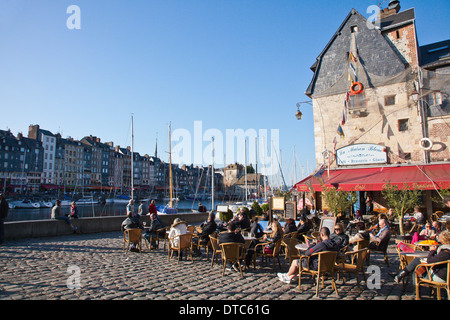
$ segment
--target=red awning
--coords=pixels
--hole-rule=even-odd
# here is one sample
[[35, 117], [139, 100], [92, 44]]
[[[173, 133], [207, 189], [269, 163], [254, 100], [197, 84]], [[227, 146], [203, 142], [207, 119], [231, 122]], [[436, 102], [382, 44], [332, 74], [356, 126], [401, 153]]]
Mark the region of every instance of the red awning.
[[[431, 164], [429, 165], [397, 166], [391, 166], [368, 168], [338, 169], [330, 170], [329, 177], [326, 169], [323, 173], [322, 178], [325, 186], [329, 187], [332, 186], [339, 188], [345, 191], [381, 191], [384, 185], [389, 182], [400, 187], [407, 184], [410, 189], [414, 188], [415, 183], [425, 190], [444, 189], [450, 188], [450, 164]], [[311, 191], [309, 185], [316, 191], [322, 191], [321, 185], [318, 177], [312, 175], [296, 184], [294, 188], [303, 192]]]

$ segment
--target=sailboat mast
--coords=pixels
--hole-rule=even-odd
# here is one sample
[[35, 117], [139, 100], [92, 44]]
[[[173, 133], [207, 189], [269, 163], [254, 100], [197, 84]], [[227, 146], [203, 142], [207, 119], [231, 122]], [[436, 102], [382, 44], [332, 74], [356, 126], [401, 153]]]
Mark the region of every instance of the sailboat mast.
[[133, 155], [134, 149], [134, 137], [133, 118], [133, 114], [131, 117], [131, 198], [134, 202], [134, 164], [133, 166], [134, 160], [134, 153]]
[[246, 202], [248, 201], [248, 197], [247, 180], [247, 140], [245, 140], [245, 198]]
[[172, 208], [173, 208], [172, 200], [173, 196], [173, 191], [172, 172], [172, 168], [171, 149], [171, 124], [169, 124], [169, 172], [170, 194], [170, 198], [169, 207]]
[[263, 175], [264, 183], [264, 199], [267, 200], [267, 194], [266, 177], [267, 177], [266, 170], [266, 164], [265, 159], [266, 147], [264, 137], [263, 135], [263, 149], [264, 147], [263, 154], [263, 165], [264, 171]]
[[214, 137], [212, 137], [212, 178], [211, 183], [212, 187], [211, 202], [211, 211], [214, 211]]
[[294, 180], [293, 185], [294, 185], [298, 182], [297, 179], [297, 175], [296, 160], [295, 146], [295, 144], [293, 148], [294, 156]]

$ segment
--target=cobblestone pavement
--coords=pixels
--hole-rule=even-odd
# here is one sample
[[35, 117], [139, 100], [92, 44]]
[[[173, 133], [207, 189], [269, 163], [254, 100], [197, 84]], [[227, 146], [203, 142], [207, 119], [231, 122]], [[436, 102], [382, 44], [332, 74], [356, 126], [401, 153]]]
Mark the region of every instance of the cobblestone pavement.
[[[320, 290], [318, 299], [315, 295], [315, 286], [311, 277], [306, 274], [302, 279], [302, 291], [298, 290], [297, 284], [285, 284], [279, 281], [275, 273], [270, 266], [258, 265], [256, 270], [251, 269], [245, 272], [243, 280], [237, 272], [229, 271], [222, 277], [220, 262], [211, 267], [211, 260], [206, 258], [205, 252], [201, 257], [194, 258], [194, 262], [183, 260], [178, 264], [175, 259], [168, 262], [168, 256], [161, 243], [159, 249], [150, 251], [143, 245], [144, 250], [141, 254], [132, 252], [125, 254], [123, 250], [123, 235], [119, 232], [93, 234], [76, 234], [67, 236], [9, 241], [0, 247], [0, 300], [185, 300], [246, 300], [250, 301], [269, 300], [415, 300], [414, 288], [410, 284], [404, 292], [401, 285], [395, 284], [388, 272], [398, 272], [398, 259], [393, 242], [389, 254], [390, 267], [386, 267], [381, 254], [371, 254], [371, 264], [381, 269], [380, 287], [371, 289], [361, 280], [361, 294], [357, 289], [355, 277], [351, 276], [343, 285], [342, 279], [337, 281], [339, 296], [332, 290], [331, 281], [325, 281], [325, 287]], [[433, 297], [423, 289], [424, 300]], [[77, 273], [81, 288], [76, 288]], [[283, 269], [285, 273], [288, 268], [288, 261]]]

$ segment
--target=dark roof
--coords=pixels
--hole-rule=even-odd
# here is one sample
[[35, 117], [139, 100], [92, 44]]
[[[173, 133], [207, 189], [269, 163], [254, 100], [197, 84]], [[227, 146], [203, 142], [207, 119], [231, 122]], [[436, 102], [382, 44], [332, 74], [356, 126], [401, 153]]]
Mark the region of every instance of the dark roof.
[[419, 47], [420, 55], [420, 63], [421, 67], [428, 69], [435, 69], [435, 68], [450, 64], [450, 39]]
[[415, 18], [415, 12], [414, 7], [410, 9], [406, 10], [393, 15], [389, 16], [385, 18], [381, 19], [381, 24], [380, 26], [382, 31], [389, 29], [395, 28], [406, 24], [414, 22]]
[[56, 137], [56, 135], [55, 135], [51, 132], [47, 130], [41, 129], [39, 129], [39, 132], [44, 135], [49, 136]]

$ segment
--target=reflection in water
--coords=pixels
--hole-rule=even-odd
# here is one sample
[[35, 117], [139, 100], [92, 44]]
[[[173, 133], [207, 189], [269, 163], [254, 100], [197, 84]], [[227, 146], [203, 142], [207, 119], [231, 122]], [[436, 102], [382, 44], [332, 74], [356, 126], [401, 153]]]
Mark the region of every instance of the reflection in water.
[[[122, 203], [118, 204], [110, 203], [106, 204], [86, 205], [78, 205], [78, 215], [80, 218], [87, 217], [114, 216], [126, 216], [126, 204]], [[38, 209], [10, 209], [6, 221], [15, 221], [38, 220], [51, 219], [51, 208], [40, 208]], [[196, 201], [193, 206], [192, 201], [180, 201], [178, 205], [179, 212], [191, 212], [192, 206], [195, 211], [199, 205]], [[70, 206], [62, 206], [62, 214], [66, 215], [70, 215]], [[206, 201], [201, 203], [210, 211], [211, 205], [211, 201]], [[145, 213], [148, 213], [148, 203], [145, 203]], [[164, 203], [156, 203], [156, 205], [165, 205], [168, 203]], [[215, 204], [220, 204], [220, 202], [215, 202]], [[136, 210], [138, 209], [138, 205], [136, 205]]]

